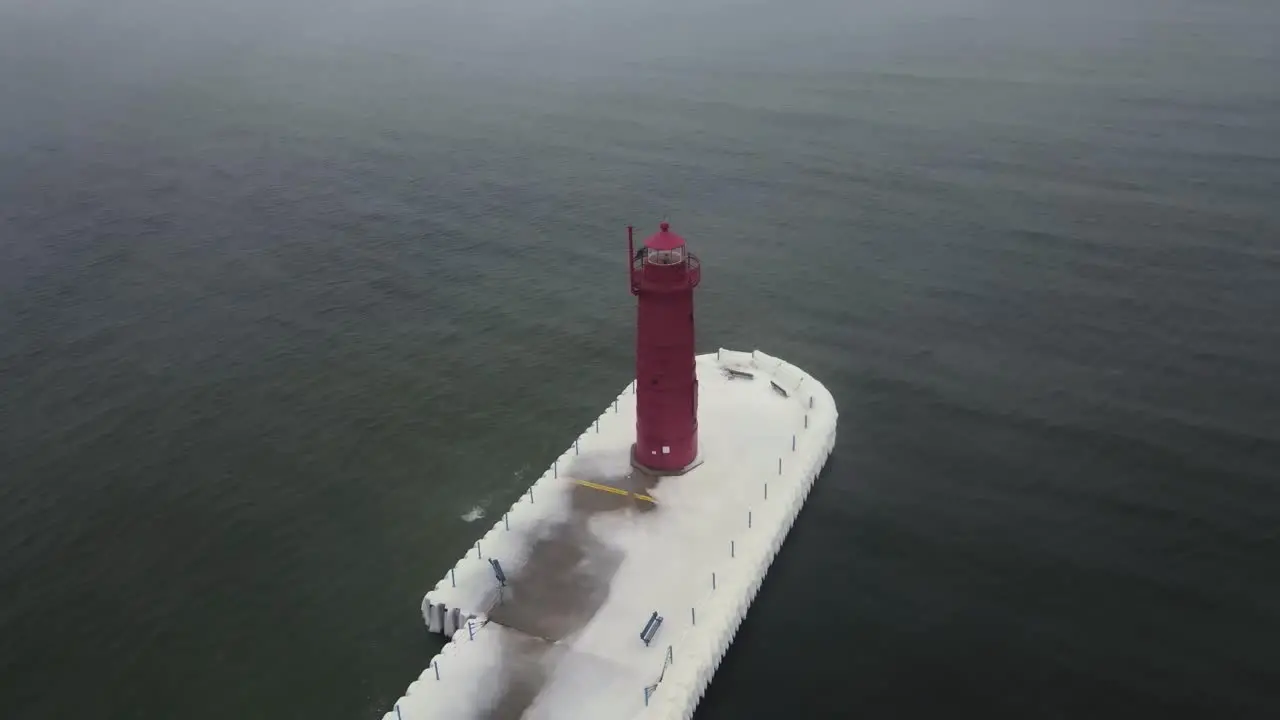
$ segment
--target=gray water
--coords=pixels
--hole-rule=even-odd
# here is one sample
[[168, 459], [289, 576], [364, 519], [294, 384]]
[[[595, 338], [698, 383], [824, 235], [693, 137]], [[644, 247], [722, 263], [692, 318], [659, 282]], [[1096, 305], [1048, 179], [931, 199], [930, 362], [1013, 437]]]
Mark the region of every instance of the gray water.
[[0, 1], [0, 718], [380, 718], [439, 648], [417, 614], [421, 595], [630, 379], [633, 307], [624, 276], [625, 225], [671, 220], [705, 262], [698, 302], [699, 348], [762, 348], [824, 379], [841, 408], [840, 443], [698, 713], [699, 718], [970, 716], [1277, 717], [1280, 706], [1280, 5], [1264, 0], [740, 0], [491, 0]]

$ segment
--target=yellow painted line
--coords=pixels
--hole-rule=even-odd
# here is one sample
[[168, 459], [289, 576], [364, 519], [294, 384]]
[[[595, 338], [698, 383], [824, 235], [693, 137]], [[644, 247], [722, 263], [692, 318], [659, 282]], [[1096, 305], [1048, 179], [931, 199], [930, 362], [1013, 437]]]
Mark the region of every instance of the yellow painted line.
[[645, 501], [656, 504], [656, 500], [650, 496], [638, 493], [633, 493], [614, 487], [583, 480], [574, 479], [573, 482], [581, 486], [610, 493]]

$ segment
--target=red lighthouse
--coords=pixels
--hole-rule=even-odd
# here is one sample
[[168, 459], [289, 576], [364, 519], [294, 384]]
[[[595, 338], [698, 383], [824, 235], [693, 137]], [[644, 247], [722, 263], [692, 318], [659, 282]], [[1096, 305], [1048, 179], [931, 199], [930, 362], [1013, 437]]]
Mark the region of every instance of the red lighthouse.
[[698, 387], [695, 368], [693, 293], [701, 278], [700, 261], [686, 249], [685, 241], [663, 222], [659, 232], [650, 237], [638, 251], [633, 247], [632, 228], [628, 227], [631, 292], [638, 297], [636, 361], [637, 437], [632, 452], [633, 465], [660, 474], [680, 474], [698, 464], [697, 417]]

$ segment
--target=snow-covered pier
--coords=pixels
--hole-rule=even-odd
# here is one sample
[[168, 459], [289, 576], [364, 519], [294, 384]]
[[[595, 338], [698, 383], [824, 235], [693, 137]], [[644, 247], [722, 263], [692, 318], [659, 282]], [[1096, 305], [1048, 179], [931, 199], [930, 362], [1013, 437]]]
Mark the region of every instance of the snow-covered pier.
[[696, 357], [698, 463], [682, 475], [655, 476], [633, 468], [631, 447], [636, 437], [636, 384], [629, 385], [423, 599], [422, 610], [428, 629], [452, 638], [386, 716], [387, 720], [544, 718], [553, 719], [690, 718], [734, 636], [835, 442], [838, 410], [825, 386], [799, 369], [764, 353], [723, 351]]

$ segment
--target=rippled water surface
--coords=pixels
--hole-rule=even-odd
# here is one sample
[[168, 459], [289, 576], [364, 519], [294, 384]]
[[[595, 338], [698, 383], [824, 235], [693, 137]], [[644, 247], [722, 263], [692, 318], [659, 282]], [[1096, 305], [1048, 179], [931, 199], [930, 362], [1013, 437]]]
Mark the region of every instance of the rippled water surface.
[[7, 718], [380, 718], [438, 649], [417, 614], [421, 595], [630, 379], [633, 304], [624, 281], [624, 226], [670, 219], [705, 261], [698, 301], [699, 347], [762, 348], [826, 381], [842, 408], [839, 445], [698, 713], [698, 718], [976, 716], [1275, 717], [1280, 714], [1280, 208], [1280, 5], [1260, 0], [865, 0], [492, 0], [167, 1], [0, 0], [0, 716]]

